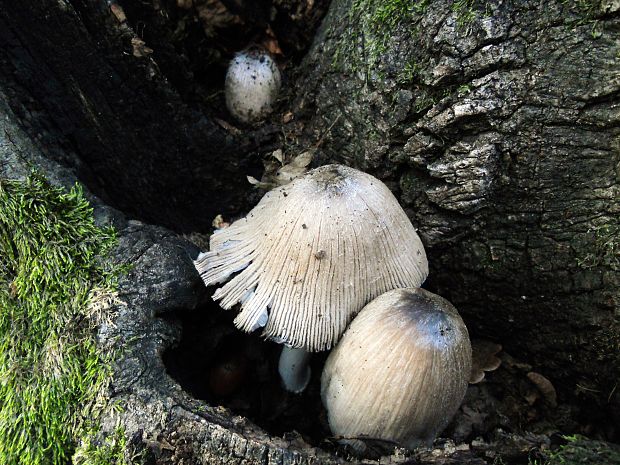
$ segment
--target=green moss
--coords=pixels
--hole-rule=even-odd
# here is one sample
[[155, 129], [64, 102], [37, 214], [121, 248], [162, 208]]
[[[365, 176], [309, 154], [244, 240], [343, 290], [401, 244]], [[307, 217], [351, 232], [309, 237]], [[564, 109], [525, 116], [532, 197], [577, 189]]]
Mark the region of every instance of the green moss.
[[106, 358], [97, 351], [93, 332], [94, 316], [89, 303], [94, 288], [112, 289], [117, 271], [104, 264], [102, 259], [115, 243], [115, 234], [111, 228], [100, 228], [95, 225], [92, 210], [78, 185], [68, 191], [52, 186], [40, 176], [32, 174], [25, 182], [0, 181], [0, 400], [0, 462], [4, 465], [55, 465], [68, 463], [78, 438], [96, 424], [96, 414], [110, 371]]
[[620, 463], [620, 448], [604, 442], [591, 440], [578, 435], [564, 437], [569, 442], [558, 449], [558, 450], [551, 453], [544, 465], [572, 465], [583, 464], [610, 465]]
[[353, 0], [347, 12], [347, 19], [348, 27], [343, 29], [344, 33], [334, 53], [332, 64], [338, 71], [364, 71], [368, 75], [374, 72], [382, 73], [377, 66], [382, 55], [388, 50], [395, 31], [401, 24], [408, 22], [424, 13], [430, 3], [430, 0]]
[[457, 0], [453, 2], [451, 9], [456, 15], [456, 19], [457, 27], [461, 28], [473, 22], [476, 17], [475, 0]]
[[125, 456], [127, 449], [127, 440], [125, 432], [123, 428], [119, 427], [111, 434], [101, 441], [96, 431], [91, 432], [82, 442], [78, 447], [73, 457], [73, 465], [126, 465], [140, 463], [142, 461], [140, 456], [132, 457], [128, 460]]
[[454, 12], [456, 17], [456, 22], [457, 28], [465, 28], [471, 24], [478, 17], [489, 17], [491, 14], [490, 10], [491, 4], [490, 2], [475, 0], [455, 0], [451, 7], [452, 12]]
[[598, 267], [602, 266], [607, 267], [614, 271], [620, 271], [620, 226], [616, 225], [605, 225], [590, 229], [589, 234], [588, 243], [589, 245], [587, 254], [577, 260], [579, 266], [586, 269]]
[[595, 39], [599, 37], [602, 33], [597, 17], [602, 14], [604, 9], [600, 0], [560, 0], [560, 3], [568, 8], [568, 14], [566, 15], [565, 24], [571, 29], [585, 25], [591, 25], [591, 36]]
[[586, 18], [591, 18], [595, 16], [601, 9], [601, 0], [561, 0], [561, 3], [576, 11], [582, 16]]

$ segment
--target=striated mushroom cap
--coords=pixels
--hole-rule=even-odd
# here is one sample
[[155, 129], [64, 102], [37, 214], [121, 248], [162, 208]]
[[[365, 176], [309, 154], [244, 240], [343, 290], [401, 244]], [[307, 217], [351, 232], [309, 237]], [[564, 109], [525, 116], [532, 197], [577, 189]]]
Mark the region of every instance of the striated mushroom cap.
[[212, 295], [226, 310], [241, 301], [241, 310], [235, 320], [236, 327], [249, 332], [264, 326], [264, 336], [309, 351], [327, 350], [336, 343], [352, 317], [369, 301], [390, 289], [419, 286], [429, 273], [424, 247], [408, 218], [389, 189], [373, 176], [345, 166], [328, 165], [313, 170], [289, 184], [269, 191], [246, 217], [235, 222], [230, 227], [215, 232], [211, 238], [209, 252], [202, 254], [194, 263], [206, 285], [225, 282], [235, 273], [240, 272]]
[[447, 425], [461, 403], [467, 388], [471, 367], [471, 348], [467, 329], [457, 311], [448, 301], [423, 289], [396, 289], [381, 295], [361, 310], [327, 359], [321, 378], [321, 396], [328, 413], [328, 421], [334, 435], [343, 437], [357, 451], [364, 451], [364, 443], [355, 439], [364, 437], [394, 442], [408, 448], [431, 442]]

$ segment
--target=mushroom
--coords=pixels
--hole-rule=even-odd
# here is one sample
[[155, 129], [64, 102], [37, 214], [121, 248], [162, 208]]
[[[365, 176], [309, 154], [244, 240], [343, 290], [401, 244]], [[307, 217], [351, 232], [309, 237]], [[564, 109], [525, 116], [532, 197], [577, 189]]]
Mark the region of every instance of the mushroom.
[[269, 54], [261, 50], [254, 49], [237, 53], [229, 65], [225, 81], [225, 95], [227, 108], [233, 117], [244, 123], [254, 123], [263, 120], [272, 110], [281, 85], [281, 77], [279, 69]]
[[496, 370], [501, 364], [501, 359], [496, 355], [502, 350], [502, 346], [493, 342], [481, 339], [475, 339], [471, 341], [472, 349], [472, 369], [469, 381], [470, 384], [476, 384], [481, 382], [485, 377], [485, 372]]
[[447, 425], [461, 403], [467, 388], [471, 367], [471, 347], [467, 329], [456, 309], [445, 299], [423, 289], [397, 289], [387, 292], [366, 305], [354, 319], [326, 361], [321, 380], [321, 396], [328, 413], [328, 422], [332, 432], [359, 453], [365, 450], [364, 438], [395, 443], [410, 449], [421, 444], [429, 444]]
[[307, 356], [297, 350], [315, 352], [329, 349], [336, 343], [352, 317], [368, 302], [382, 293], [395, 288], [420, 286], [428, 274], [428, 264], [423, 246], [410, 221], [387, 186], [369, 174], [341, 165], [328, 165], [313, 170], [285, 185], [268, 192], [248, 215], [224, 229], [216, 231], [210, 238], [210, 251], [199, 255], [195, 265], [206, 285], [229, 281], [212, 296], [226, 310], [241, 302], [241, 309], [234, 322], [237, 327], [249, 333], [264, 326], [263, 336], [286, 345], [279, 367], [286, 388], [295, 393], [303, 390], [308, 379]]

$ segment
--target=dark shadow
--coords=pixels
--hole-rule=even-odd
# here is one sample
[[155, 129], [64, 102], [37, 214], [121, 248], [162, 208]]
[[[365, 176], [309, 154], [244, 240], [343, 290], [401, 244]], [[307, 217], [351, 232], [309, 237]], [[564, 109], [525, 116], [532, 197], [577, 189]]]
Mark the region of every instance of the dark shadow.
[[236, 311], [224, 311], [215, 302], [194, 311], [179, 311], [172, 317], [179, 321], [183, 331], [180, 343], [163, 354], [163, 360], [169, 374], [193, 397], [203, 400], [213, 406], [224, 406], [236, 414], [246, 417], [272, 435], [289, 437], [288, 433], [298, 432], [306, 443], [316, 446], [320, 445], [330, 434], [320, 396], [320, 375], [327, 353], [315, 354], [311, 362], [312, 376], [309, 386], [304, 393], [298, 395], [289, 393], [282, 388], [277, 369], [281, 345], [262, 339], [258, 333], [248, 334], [236, 329], [233, 322]]

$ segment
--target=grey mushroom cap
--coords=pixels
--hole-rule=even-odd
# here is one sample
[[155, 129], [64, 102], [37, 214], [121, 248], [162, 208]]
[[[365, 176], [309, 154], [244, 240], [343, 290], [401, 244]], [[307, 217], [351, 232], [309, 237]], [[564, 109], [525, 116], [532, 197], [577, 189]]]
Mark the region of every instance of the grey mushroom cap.
[[456, 309], [445, 299], [422, 289], [397, 289], [386, 293], [369, 303], [356, 317], [327, 359], [321, 378], [321, 396], [327, 410], [330, 428], [337, 437], [348, 438], [348, 443], [360, 452], [365, 448], [361, 438], [383, 439], [411, 449], [422, 444], [429, 444], [447, 425], [461, 403], [467, 388], [471, 367], [471, 347], [467, 329]]
[[327, 350], [335, 344], [353, 316], [369, 301], [390, 289], [419, 286], [428, 275], [428, 264], [423, 246], [410, 221], [391, 192], [382, 182], [370, 175], [342, 165], [328, 165], [312, 170], [289, 184], [268, 192], [250, 213], [227, 228], [215, 232], [210, 241], [210, 251], [202, 254], [194, 263], [206, 285], [229, 281], [212, 295], [226, 310], [241, 302], [241, 310], [235, 320], [236, 327], [249, 332], [264, 326], [263, 335], [293, 347], [313, 351]]

